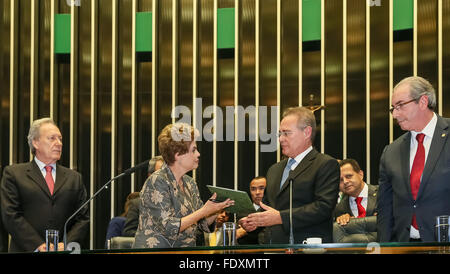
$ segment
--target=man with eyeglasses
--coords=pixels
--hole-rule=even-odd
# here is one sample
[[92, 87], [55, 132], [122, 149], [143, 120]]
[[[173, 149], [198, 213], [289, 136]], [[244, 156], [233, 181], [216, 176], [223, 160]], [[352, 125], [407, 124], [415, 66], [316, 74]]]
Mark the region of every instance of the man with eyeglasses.
[[313, 146], [313, 142], [316, 132], [316, 121], [312, 111], [304, 107], [296, 107], [285, 110], [280, 126], [279, 140], [282, 151], [286, 158], [270, 167], [266, 175], [267, 183], [266, 192], [260, 206], [266, 211], [254, 213], [240, 220], [240, 224], [249, 232], [259, 227], [266, 227], [264, 238], [266, 244], [285, 244], [290, 242], [290, 182], [292, 182], [292, 217], [293, 241], [297, 244], [310, 237], [321, 237], [323, 242], [332, 242], [332, 226], [333, 220], [332, 213], [336, 205], [339, 190], [340, 170], [337, 160], [325, 154], [319, 153]]
[[450, 214], [450, 143], [448, 139], [450, 119], [441, 117], [434, 112], [436, 105], [436, 97], [434, 88], [425, 78], [415, 76], [406, 78], [396, 85], [393, 92], [391, 113], [402, 129], [408, 132], [398, 138], [384, 149], [380, 162], [377, 227], [379, 240], [383, 242], [430, 242], [435, 241], [434, 229], [436, 216]]

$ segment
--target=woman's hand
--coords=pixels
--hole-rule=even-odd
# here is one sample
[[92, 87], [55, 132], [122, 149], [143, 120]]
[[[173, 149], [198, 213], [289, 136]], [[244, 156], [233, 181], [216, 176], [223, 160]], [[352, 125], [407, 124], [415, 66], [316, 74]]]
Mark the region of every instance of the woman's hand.
[[202, 211], [203, 209], [205, 215], [203, 216], [207, 217], [216, 213], [217, 213], [223, 209], [224, 209], [230, 206], [234, 205], [234, 200], [230, 200], [229, 198], [222, 202], [214, 202], [215, 198], [216, 200], [217, 195], [215, 192], [210, 198], [204, 205], [202, 208]]

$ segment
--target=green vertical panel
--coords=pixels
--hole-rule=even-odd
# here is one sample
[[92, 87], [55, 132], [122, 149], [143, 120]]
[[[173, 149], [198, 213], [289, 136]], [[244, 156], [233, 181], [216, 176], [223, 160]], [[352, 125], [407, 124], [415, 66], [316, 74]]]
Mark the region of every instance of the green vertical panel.
[[56, 54], [66, 54], [70, 53], [71, 39], [71, 14], [55, 14], [55, 20], [54, 33], [55, 33], [54, 52]]
[[235, 8], [220, 8], [217, 12], [217, 41], [218, 49], [231, 48], [235, 47]]
[[413, 28], [414, 18], [414, 1], [412, 0], [393, 0], [393, 27], [394, 31], [398, 30], [411, 29]]
[[321, 39], [321, 0], [303, 0], [302, 9], [302, 41], [313, 41]]
[[152, 12], [137, 12], [136, 17], [136, 51], [139, 52], [151, 52], [152, 50]]

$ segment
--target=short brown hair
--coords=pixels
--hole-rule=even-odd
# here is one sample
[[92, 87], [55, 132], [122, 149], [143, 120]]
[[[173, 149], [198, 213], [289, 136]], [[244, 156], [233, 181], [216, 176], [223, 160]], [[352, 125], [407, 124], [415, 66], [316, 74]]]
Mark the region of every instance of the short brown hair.
[[361, 171], [361, 169], [357, 161], [353, 159], [349, 158], [339, 161], [339, 163], [340, 167], [345, 166], [343, 165], [349, 164], [351, 165], [353, 170], [357, 173]]
[[198, 131], [193, 127], [185, 123], [174, 123], [166, 126], [161, 132], [158, 138], [158, 144], [160, 153], [167, 165], [172, 165], [175, 161], [175, 156], [177, 153], [181, 155], [187, 153], [191, 144], [195, 139], [198, 135]]

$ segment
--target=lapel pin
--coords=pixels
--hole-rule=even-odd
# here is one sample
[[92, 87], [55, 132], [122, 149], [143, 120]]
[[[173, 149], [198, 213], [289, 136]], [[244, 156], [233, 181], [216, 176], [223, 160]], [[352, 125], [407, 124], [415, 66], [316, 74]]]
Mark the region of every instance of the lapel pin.
[[446, 135], [446, 133], [444, 133], [440, 136], [443, 137], [447, 136]]

